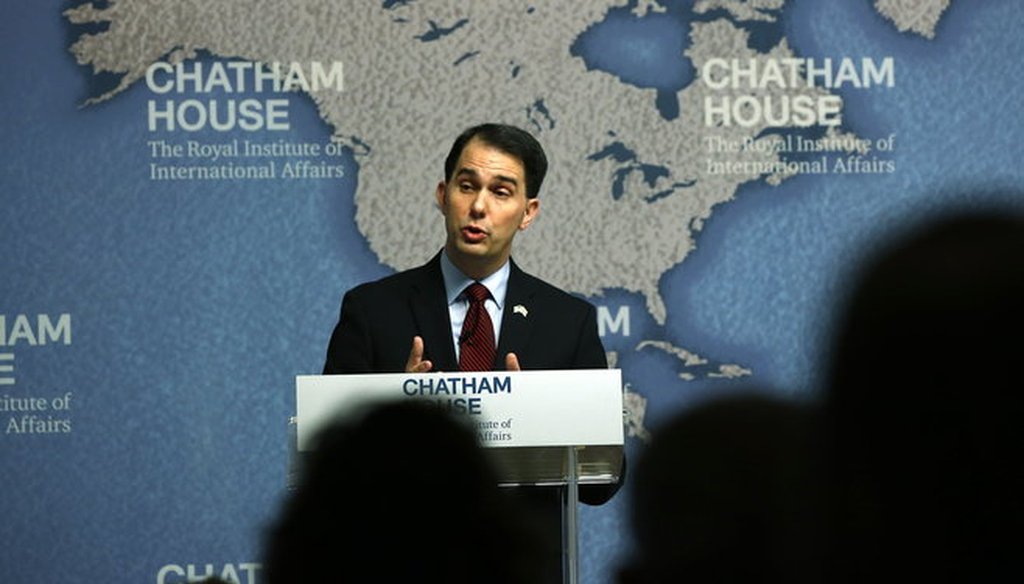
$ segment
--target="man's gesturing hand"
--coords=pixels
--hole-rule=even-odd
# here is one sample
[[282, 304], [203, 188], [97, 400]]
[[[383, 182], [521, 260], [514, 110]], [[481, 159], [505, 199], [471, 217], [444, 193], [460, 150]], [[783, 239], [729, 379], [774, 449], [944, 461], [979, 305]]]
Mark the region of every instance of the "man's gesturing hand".
[[405, 369], [406, 373], [420, 373], [429, 372], [432, 368], [432, 362], [428, 360], [423, 360], [424, 348], [424, 344], [423, 339], [419, 336], [413, 336], [412, 345]]

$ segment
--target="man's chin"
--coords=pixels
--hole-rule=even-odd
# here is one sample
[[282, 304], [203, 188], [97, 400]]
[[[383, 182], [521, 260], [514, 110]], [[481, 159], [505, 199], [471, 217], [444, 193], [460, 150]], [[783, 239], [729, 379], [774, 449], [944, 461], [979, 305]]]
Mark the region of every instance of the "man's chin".
[[480, 269], [486, 270], [497, 262], [501, 261], [500, 256], [491, 249], [484, 245], [478, 244], [470, 244], [461, 242], [452, 248], [449, 246], [448, 251], [449, 258], [464, 272], [469, 276], [471, 271], [476, 271]]
[[479, 259], [484, 258], [490, 254], [490, 250], [484, 241], [478, 242], [470, 242], [463, 240], [459, 240], [455, 246], [455, 252], [462, 255]]

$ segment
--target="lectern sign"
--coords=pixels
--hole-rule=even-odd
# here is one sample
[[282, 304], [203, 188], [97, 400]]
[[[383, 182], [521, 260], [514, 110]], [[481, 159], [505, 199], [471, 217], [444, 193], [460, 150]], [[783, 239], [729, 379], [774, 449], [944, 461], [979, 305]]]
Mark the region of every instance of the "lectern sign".
[[444, 409], [467, 415], [476, 428], [481, 442], [487, 447], [534, 447], [571, 445], [623, 445], [621, 370], [582, 370], [459, 373], [385, 374], [312, 376], [297, 376], [297, 446], [300, 451], [308, 450], [318, 428], [334, 416], [373, 401], [401, 399], [427, 400]]

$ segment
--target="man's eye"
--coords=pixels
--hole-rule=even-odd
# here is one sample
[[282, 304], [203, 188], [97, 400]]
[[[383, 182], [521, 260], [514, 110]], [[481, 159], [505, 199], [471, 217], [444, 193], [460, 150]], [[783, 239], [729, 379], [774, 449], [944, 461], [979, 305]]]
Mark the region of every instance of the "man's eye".
[[497, 196], [502, 197], [509, 197], [511, 196], [511, 192], [507, 190], [503, 189], [499, 189], [495, 191], [494, 191]]
[[464, 182], [459, 184], [459, 189], [463, 192], [470, 192], [474, 190], [475, 190], [475, 188], [473, 184]]

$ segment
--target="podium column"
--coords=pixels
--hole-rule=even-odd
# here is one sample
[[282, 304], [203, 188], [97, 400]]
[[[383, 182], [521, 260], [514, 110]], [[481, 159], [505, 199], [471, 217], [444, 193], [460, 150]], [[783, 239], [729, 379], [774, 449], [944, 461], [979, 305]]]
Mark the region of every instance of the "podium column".
[[579, 576], [578, 539], [578, 482], [579, 484], [576, 446], [567, 446], [566, 450], [567, 478], [563, 501], [563, 583], [568, 584], [577, 584]]

